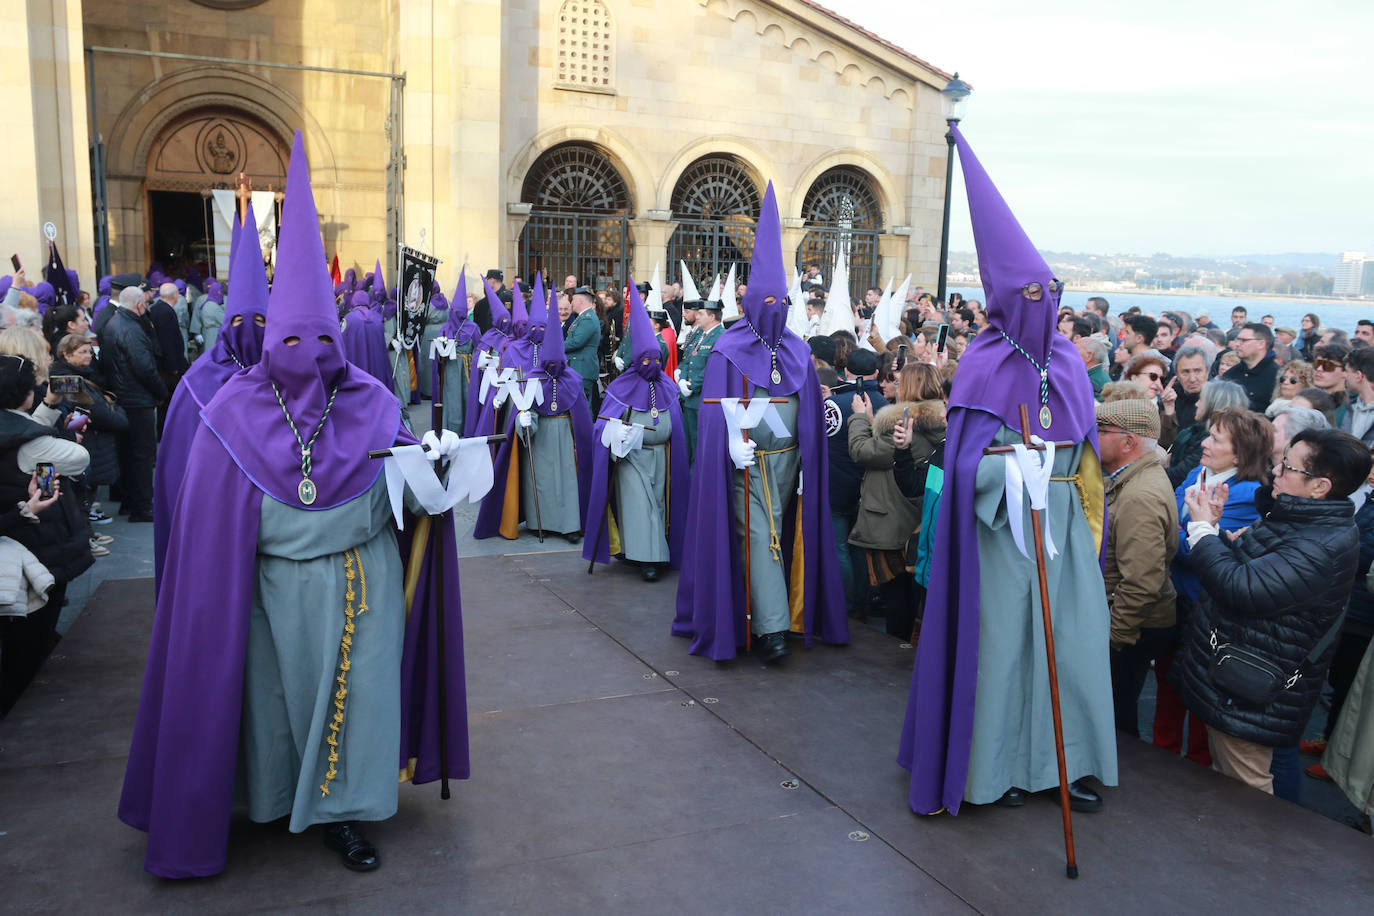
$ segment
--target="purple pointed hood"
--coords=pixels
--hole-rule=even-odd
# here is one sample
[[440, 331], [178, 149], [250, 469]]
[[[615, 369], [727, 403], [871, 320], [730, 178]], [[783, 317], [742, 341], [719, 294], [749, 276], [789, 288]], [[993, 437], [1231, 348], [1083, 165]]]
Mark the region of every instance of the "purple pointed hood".
[[460, 345], [475, 341], [480, 335], [480, 328], [469, 317], [465, 265], [460, 271], [460, 276], [451, 301], [447, 320], [441, 332], [441, 336], [454, 340]]
[[[953, 130], [964, 175], [990, 330], [978, 335], [965, 351], [951, 394], [950, 404], [987, 411], [1000, 417], [1005, 425], [1019, 430], [1018, 405], [1027, 404], [1033, 432], [1046, 435], [1039, 422], [1041, 372], [1025, 354], [1042, 367], [1048, 361], [1048, 404], [1052, 419], [1046, 438], [1069, 440], [1096, 439], [1093, 395], [1074, 345], [1055, 331], [1058, 301], [1049, 291], [1053, 273], [1027, 236], [956, 125]], [[1033, 282], [1041, 284], [1044, 294], [1038, 301], [1025, 298], [1022, 287]]]
[[512, 315], [484, 277], [482, 282], [490, 313], [492, 323], [490, 329], [481, 337], [481, 347], [500, 350], [511, 337]]
[[548, 299], [542, 278], [542, 272], [537, 272], [530, 302], [528, 325], [525, 337], [537, 345], [542, 345], [545, 340], [549, 314]]
[[188, 285], [186, 280], [179, 278], [173, 281], [176, 288], [180, 296], [185, 297]]
[[515, 281], [512, 288], [512, 307], [511, 312], [512, 318], [510, 335], [515, 338], [522, 338], [527, 333], [529, 326], [529, 312], [525, 296], [520, 283]]
[[100, 278], [97, 289], [98, 295], [109, 296], [111, 293], [111, 275], [107, 275]]
[[380, 303], [385, 302], [386, 298], [386, 292], [383, 272], [378, 258], [374, 271], [370, 274], [371, 280], [370, 291], [374, 301]]
[[741, 304], [742, 313], [765, 340], [771, 342], [778, 339], [786, 325], [788, 284], [782, 256], [781, 229], [774, 190], [770, 180], [763, 200], [756, 232], [747, 288]]
[[[537, 369], [541, 369], [551, 378], [563, 376], [569, 372], [566, 361], [566, 354], [561, 330], [555, 333], [545, 334], [539, 345]], [[545, 323], [550, 312], [549, 304], [546, 300], [543, 309], [545, 316]], [[556, 321], [556, 305], [553, 313]]]
[[[638, 290], [631, 276], [628, 282], [628, 296], [629, 328], [632, 344], [631, 364], [607, 386], [605, 393], [606, 403], [615, 402], [638, 411], [668, 410], [670, 402], [675, 404], [678, 393], [676, 383], [663, 371], [659, 340]], [[656, 417], [652, 423], [659, 423]]]
[[55, 294], [53, 286], [48, 281], [38, 281], [27, 291], [37, 299], [39, 310], [43, 311], [54, 304], [55, 300]]
[[351, 267], [345, 270], [342, 282], [350, 293], [357, 289], [357, 277], [356, 270]]
[[629, 292], [628, 313], [632, 350], [631, 365], [627, 368], [637, 375], [648, 380], [655, 380], [662, 372], [660, 339], [654, 328], [639, 292], [631, 275], [628, 285]]
[[[360, 496], [377, 479], [378, 463], [367, 461], [366, 450], [394, 438], [400, 423], [400, 410], [393, 392], [346, 361], [301, 134], [298, 130], [293, 143], [282, 211], [278, 267], [270, 293], [262, 355], [258, 364], [231, 378], [202, 413], [204, 419], [251, 480], [259, 487], [285, 504], [324, 510]], [[312, 442], [308, 465], [315, 492], [302, 495], [303, 466], [301, 442]]]
[[[244, 368], [257, 363], [262, 356], [265, 327], [255, 319], [266, 317], [269, 293], [267, 279], [258, 235], [256, 231], [243, 231], [229, 266], [229, 280], [233, 293], [228, 299], [222, 326], [216, 342], [217, 349], [222, 343], [227, 355]], [[246, 226], [256, 226], [253, 208], [250, 201], [246, 213]], [[234, 226], [238, 227], [238, 219], [233, 219]]]
[[214, 278], [210, 278], [206, 283], [206, 292], [207, 298], [221, 305], [225, 304], [225, 287], [221, 282]]

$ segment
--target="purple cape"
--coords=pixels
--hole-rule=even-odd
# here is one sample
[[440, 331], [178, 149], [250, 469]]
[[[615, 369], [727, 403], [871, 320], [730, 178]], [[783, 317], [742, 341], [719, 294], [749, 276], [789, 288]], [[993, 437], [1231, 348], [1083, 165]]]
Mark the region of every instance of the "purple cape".
[[[552, 387], [546, 379], [544, 386], [544, 404], [534, 404], [531, 409], [542, 417], [570, 415], [577, 463], [576, 475], [578, 483], [579, 518], [586, 518], [592, 475], [592, 459], [595, 447], [593, 438], [590, 411], [583, 392], [581, 376], [566, 367], [558, 377], [558, 411], [552, 411]], [[502, 429], [507, 439], [498, 447], [493, 466], [494, 483], [480, 505], [473, 536], [479, 539], [488, 538], [501, 533], [506, 495], [508, 486], [520, 487], [520, 477], [512, 469], [513, 448], [523, 447], [514, 434], [518, 411], [509, 409]], [[515, 524], [523, 518], [521, 503], [517, 499]]]
[[[698, 440], [687, 522], [685, 552], [672, 634], [692, 638], [690, 653], [704, 655], [718, 661], [733, 658], [745, 641], [742, 551], [736, 547], [733, 492], [734, 468], [728, 453], [728, 437], [722, 409], [704, 404], [698, 419]], [[782, 532], [791, 532], [800, 523], [804, 557], [795, 557], [792, 537], [783, 537], [784, 564], [790, 581], [795, 563], [803, 562], [803, 632], [808, 648], [816, 637], [833, 644], [848, 643], [848, 624], [829, 509], [828, 464], [820, 384], [813, 364], [806, 358], [801, 371], [784, 375], [784, 383], [768, 390], [772, 396], [799, 395], [797, 439], [800, 453], [803, 490], [784, 519]], [[720, 337], [708, 361], [702, 388], [703, 397], [735, 396], [743, 391], [743, 376], [733, 359], [739, 352], [730, 344], [758, 343], [744, 323], [738, 323]], [[788, 331], [783, 344], [789, 349], [808, 349], [798, 336]], [[750, 372], [750, 383], [767, 387], [770, 370]], [[766, 368], [769, 356], [765, 350], [761, 358]]]
[[[138, 713], [119, 808], [120, 820], [148, 833], [145, 868], [153, 874], [169, 878], [207, 876], [224, 870], [238, 751], [246, 646], [256, 578], [256, 550], [262, 493], [208, 425], [197, 432], [187, 464], [186, 484], [174, 515], [172, 547], [160, 591]], [[469, 771], [461, 610], [456, 546], [450, 513], [426, 544], [421, 576], [407, 622], [402, 664], [401, 743], [397, 756], [398, 773], [413, 762], [416, 785], [439, 778], [439, 739], [436, 619], [444, 613], [449, 778], [467, 778]], [[413, 441], [398, 424], [390, 438], [364, 434], [352, 440], [355, 463], [381, 466], [366, 459], [366, 449]], [[446, 594], [441, 605], [432, 591], [432, 563], [444, 563]]]
[[[1097, 451], [1096, 417], [1091, 385], [1081, 367], [1074, 344], [1055, 331], [1056, 301], [1047, 293], [1042, 301], [1025, 300], [1020, 287], [1034, 280], [1048, 286], [1052, 275], [961, 135], [955, 127], [991, 325], [968, 345], [955, 375], [949, 405], [944, 488], [933, 542], [927, 598], [898, 757], [899, 764], [911, 770], [909, 804], [915, 813], [932, 814], [944, 808], [957, 815], [964, 794], [971, 748], [979, 650], [980, 594], [977, 530], [974, 502], [978, 464], [1003, 426], [1019, 431], [1018, 405], [1026, 402], [1032, 431], [1048, 440], [1083, 442]], [[1050, 355], [1048, 401], [1053, 420], [1047, 431], [1038, 426], [1040, 373], [998, 331], [1003, 330], [1039, 361]]]
[[342, 340], [345, 354], [349, 362], [355, 365], [384, 385], [390, 385], [392, 376], [385, 339], [384, 323], [376, 311], [367, 306], [358, 306], [350, 310], [343, 318]]

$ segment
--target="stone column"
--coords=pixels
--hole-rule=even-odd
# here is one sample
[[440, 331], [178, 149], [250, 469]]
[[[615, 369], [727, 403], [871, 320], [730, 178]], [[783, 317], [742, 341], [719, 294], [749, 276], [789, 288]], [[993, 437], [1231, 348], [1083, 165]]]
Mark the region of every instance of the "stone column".
[[38, 282], [46, 257], [43, 223], [53, 222], [58, 246], [66, 266], [76, 269], [92, 294], [95, 290], [94, 239], [90, 175], [88, 115], [82, 39], [82, 17], [80, 0], [27, 0], [0, 5], [0, 33], [8, 36], [4, 54], [0, 56], [0, 103], [6, 113], [6, 138], [0, 149], [0, 168], [11, 184], [0, 198], [0, 251], [19, 254], [30, 282]]
[[[667, 244], [677, 225], [675, 221], [650, 217], [642, 217], [630, 220], [629, 228], [634, 244], [634, 255], [632, 264], [633, 276], [637, 282], [650, 282], [655, 264], [661, 266], [660, 279], [666, 282], [665, 278], [672, 273], [667, 262]], [[663, 213], [668, 211], [651, 211]]]

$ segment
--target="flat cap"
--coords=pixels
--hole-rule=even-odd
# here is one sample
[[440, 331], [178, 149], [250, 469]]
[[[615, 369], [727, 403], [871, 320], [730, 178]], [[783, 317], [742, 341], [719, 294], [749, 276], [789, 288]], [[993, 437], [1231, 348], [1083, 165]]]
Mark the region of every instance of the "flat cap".
[[124, 288], [135, 287], [146, 290], [148, 288], [141, 274], [135, 273], [126, 273], [110, 276], [110, 286], [113, 293], [116, 293]]
[[1096, 404], [1096, 417], [1098, 426], [1109, 426], [1147, 438], [1156, 439], [1160, 436], [1161, 424], [1158, 410], [1152, 400], [1135, 398]]

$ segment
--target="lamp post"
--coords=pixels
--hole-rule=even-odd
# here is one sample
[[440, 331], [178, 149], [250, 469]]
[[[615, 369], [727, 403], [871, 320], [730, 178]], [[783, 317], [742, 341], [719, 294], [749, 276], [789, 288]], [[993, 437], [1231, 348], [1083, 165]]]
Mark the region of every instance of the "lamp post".
[[941, 91], [943, 116], [950, 128], [945, 135], [947, 146], [947, 166], [944, 193], [944, 203], [938, 279], [938, 300], [942, 309], [947, 300], [946, 289], [953, 160], [955, 153], [955, 141], [952, 128], [962, 120], [967, 99], [973, 90], [961, 80], [956, 72], [948, 84]]

